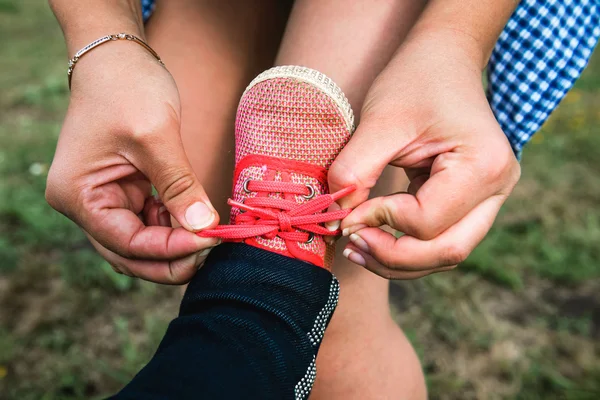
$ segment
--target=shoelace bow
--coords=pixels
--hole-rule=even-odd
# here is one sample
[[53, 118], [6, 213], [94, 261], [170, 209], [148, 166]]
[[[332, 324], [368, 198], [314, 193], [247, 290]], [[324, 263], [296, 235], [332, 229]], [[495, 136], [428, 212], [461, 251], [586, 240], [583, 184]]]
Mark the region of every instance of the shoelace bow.
[[[285, 240], [301, 242], [310, 242], [315, 235], [338, 235], [341, 231], [331, 231], [319, 224], [331, 221], [343, 219], [352, 211], [349, 209], [320, 213], [337, 200], [356, 190], [354, 185], [330, 194], [319, 195], [302, 204], [282, 198], [264, 197], [254, 197], [248, 198], [242, 203], [229, 199], [228, 204], [243, 211], [235, 217], [234, 225], [220, 225], [212, 229], [201, 231], [199, 235], [205, 237], [216, 237], [226, 240], [237, 240], [255, 237], [262, 237], [272, 239], [277, 236]], [[305, 185], [278, 181], [263, 181], [249, 180], [244, 185], [244, 190], [251, 192], [290, 194], [308, 196], [312, 193], [313, 189]]]

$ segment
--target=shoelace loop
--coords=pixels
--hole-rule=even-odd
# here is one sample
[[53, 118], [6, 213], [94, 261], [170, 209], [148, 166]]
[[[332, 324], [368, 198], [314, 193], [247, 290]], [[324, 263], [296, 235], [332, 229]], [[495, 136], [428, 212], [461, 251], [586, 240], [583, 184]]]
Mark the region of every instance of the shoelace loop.
[[339, 199], [349, 194], [355, 190], [355, 186], [348, 187], [331, 194], [326, 194], [315, 196], [315, 189], [308, 185], [296, 184], [291, 182], [246, 180], [243, 185], [243, 189], [248, 193], [254, 192], [265, 193], [280, 193], [284, 198], [286, 194], [300, 195], [310, 200], [300, 204], [294, 201], [283, 198], [266, 197], [260, 196], [247, 198], [244, 203], [239, 202], [229, 199], [228, 204], [242, 211], [235, 217], [234, 225], [220, 225], [212, 229], [201, 231], [199, 235], [205, 237], [216, 237], [226, 240], [240, 240], [255, 237], [261, 237], [272, 239], [277, 236], [285, 240], [309, 243], [314, 239], [315, 235], [340, 235], [340, 230], [331, 231], [320, 224], [345, 218], [352, 210], [348, 209], [328, 212], [322, 212]]

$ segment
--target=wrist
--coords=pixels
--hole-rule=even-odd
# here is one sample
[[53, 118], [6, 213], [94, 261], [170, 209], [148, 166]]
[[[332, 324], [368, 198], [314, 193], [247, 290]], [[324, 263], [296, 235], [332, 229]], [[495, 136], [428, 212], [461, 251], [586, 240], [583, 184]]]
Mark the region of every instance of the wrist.
[[95, 48], [80, 59], [73, 70], [70, 82], [71, 93], [75, 94], [84, 88], [91, 88], [95, 90], [102, 87], [111, 87], [115, 82], [121, 89], [124, 81], [130, 82], [133, 80], [126, 73], [127, 70], [133, 70], [140, 74], [150, 73], [152, 66], [161, 64], [152, 54], [141, 46], [128, 40], [117, 40], [108, 42]]
[[485, 46], [473, 36], [462, 30], [451, 27], [439, 27], [415, 26], [409, 35], [403, 47], [418, 47], [420, 51], [434, 55], [439, 54], [443, 54], [447, 57], [451, 58], [467, 67], [474, 69], [478, 74], [482, 73], [486, 66], [492, 49], [487, 50]]
[[429, 0], [426, 8], [411, 31], [411, 35], [420, 36], [431, 36], [440, 41], [440, 45], [448, 46], [450, 51], [462, 52], [474, 65], [478, 65], [480, 69], [484, 68], [488, 61], [499, 35], [517, 6], [520, 0]]
[[74, 57], [69, 60], [69, 67], [67, 73], [68, 77], [69, 89], [71, 87], [73, 71], [81, 59], [101, 46], [118, 41], [132, 42], [138, 45], [153, 56], [160, 65], [164, 67], [164, 64], [160, 58], [160, 57], [147, 43], [136, 36], [124, 33], [115, 34], [107, 35], [95, 41], [76, 53]]

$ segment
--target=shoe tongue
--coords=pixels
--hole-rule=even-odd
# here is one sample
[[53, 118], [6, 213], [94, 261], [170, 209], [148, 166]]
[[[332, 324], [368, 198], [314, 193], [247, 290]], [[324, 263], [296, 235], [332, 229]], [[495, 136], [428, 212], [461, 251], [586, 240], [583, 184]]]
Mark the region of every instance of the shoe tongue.
[[328, 169], [329, 167], [351, 136], [351, 124], [337, 101], [329, 94], [312, 83], [293, 77], [276, 77], [252, 84], [242, 97], [238, 109], [236, 123], [236, 163], [248, 155], [260, 155], [309, 163]]

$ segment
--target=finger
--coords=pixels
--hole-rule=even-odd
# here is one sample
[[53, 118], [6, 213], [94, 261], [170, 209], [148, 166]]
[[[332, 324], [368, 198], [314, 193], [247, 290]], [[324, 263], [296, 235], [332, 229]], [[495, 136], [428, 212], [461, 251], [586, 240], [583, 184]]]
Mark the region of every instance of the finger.
[[170, 213], [168, 211], [164, 205], [159, 208], [158, 213], [159, 222], [160, 226], [171, 227], [172, 227], [172, 222]]
[[426, 241], [405, 235], [398, 238], [378, 228], [366, 228], [357, 232], [351, 237], [352, 243], [360, 249], [362, 253], [369, 254], [376, 262], [367, 262], [366, 268], [375, 271], [382, 271], [386, 269], [393, 271], [416, 271], [456, 265], [462, 262], [483, 239], [491, 227], [498, 212], [504, 200], [503, 196], [498, 195], [487, 199], [456, 224], [435, 239]]
[[376, 127], [366, 115], [363, 119], [354, 134], [352, 138], [336, 158], [328, 173], [328, 179], [331, 192], [335, 192], [351, 185], [357, 186], [356, 192], [338, 201], [342, 208], [352, 208], [363, 202], [368, 198], [370, 190], [374, 187], [385, 167], [394, 157], [395, 149], [400, 148], [396, 142], [392, 147], [387, 142], [390, 135]]
[[419, 270], [420, 271], [392, 270], [377, 262], [374, 258], [367, 253], [365, 253], [355, 246], [348, 244], [344, 250], [344, 254], [346, 258], [355, 263], [366, 268], [377, 275], [389, 280], [411, 280], [421, 278], [436, 273], [448, 271], [456, 268], [456, 265]]
[[144, 219], [146, 226], [160, 226], [169, 227], [171, 226], [170, 219], [170, 215], [161, 201], [157, 197], [151, 196], [146, 201], [143, 212]]
[[429, 173], [423, 173], [425, 174], [418, 175], [411, 178], [407, 191], [407, 192], [415, 197], [418, 191], [425, 183], [429, 178], [430, 177]]
[[[438, 156], [433, 164], [430, 177], [424, 182], [415, 195], [407, 193], [372, 199], [358, 206], [342, 223], [342, 228], [346, 229], [359, 224], [365, 224], [369, 226], [379, 226], [383, 224], [387, 224], [400, 231], [420, 239], [427, 240], [432, 239], [461, 219], [477, 205], [490, 196], [496, 194], [496, 185], [487, 185], [480, 179], [473, 166], [467, 167], [461, 155], [457, 153], [449, 152]], [[347, 229], [350, 234], [353, 229]]]
[[179, 259], [168, 261], [146, 261], [126, 259], [100, 245], [100, 244], [88, 235], [92, 244], [103, 258], [112, 266], [115, 271], [130, 276], [161, 284], [183, 284], [189, 282], [196, 272], [204, 263], [212, 248], [206, 249]]
[[[333, 221], [329, 221], [325, 223], [325, 227], [332, 232], [340, 228], [341, 220], [335, 220]], [[341, 208], [339, 204], [335, 203], [334, 203], [329, 206], [327, 212], [332, 212], [339, 211]]]
[[[141, 145], [138, 154], [134, 156], [134, 163], [150, 180], [155, 187], [164, 205], [171, 215], [185, 228], [190, 231], [197, 231], [216, 226], [219, 218], [217, 213], [208, 198], [202, 186], [198, 180], [188, 160], [178, 135], [165, 135], [169, 140], [154, 137], [149, 143]], [[172, 140], [176, 136], [178, 140]]]
[[169, 260], [184, 257], [215, 245], [219, 240], [215, 238], [203, 238], [183, 228], [173, 228], [161, 226], [146, 226], [131, 210], [120, 208], [105, 208], [94, 211], [82, 224], [86, 232], [94, 232], [94, 238], [104, 247], [126, 258], [150, 260]]
[[152, 187], [149, 180], [139, 172], [136, 173], [116, 181], [125, 194], [124, 198], [129, 204], [125, 207], [131, 209], [135, 214], [142, 212], [142, 211], [147, 199], [151, 197]]
[[[325, 226], [329, 231], [334, 232], [338, 230], [340, 226], [341, 222], [341, 220], [333, 220], [335, 221], [330, 221], [325, 223]], [[324, 241], [328, 244], [334, 244], [337, 238], [335, 235], [327, 235], [329, 236], [324, 236]], [[339, 204], [335, 203], [334, 203], [332, 204], [331, 204], [327, 211], [328, 212], [332, 212], [339, 211], [341, 208]]]
[[151, 196], [146, 199], [142, 213], [144, 223], [148, 226], [160, 226], [158, 216], [158, 211], [162, 204], [158, 200], [156, 196]]

